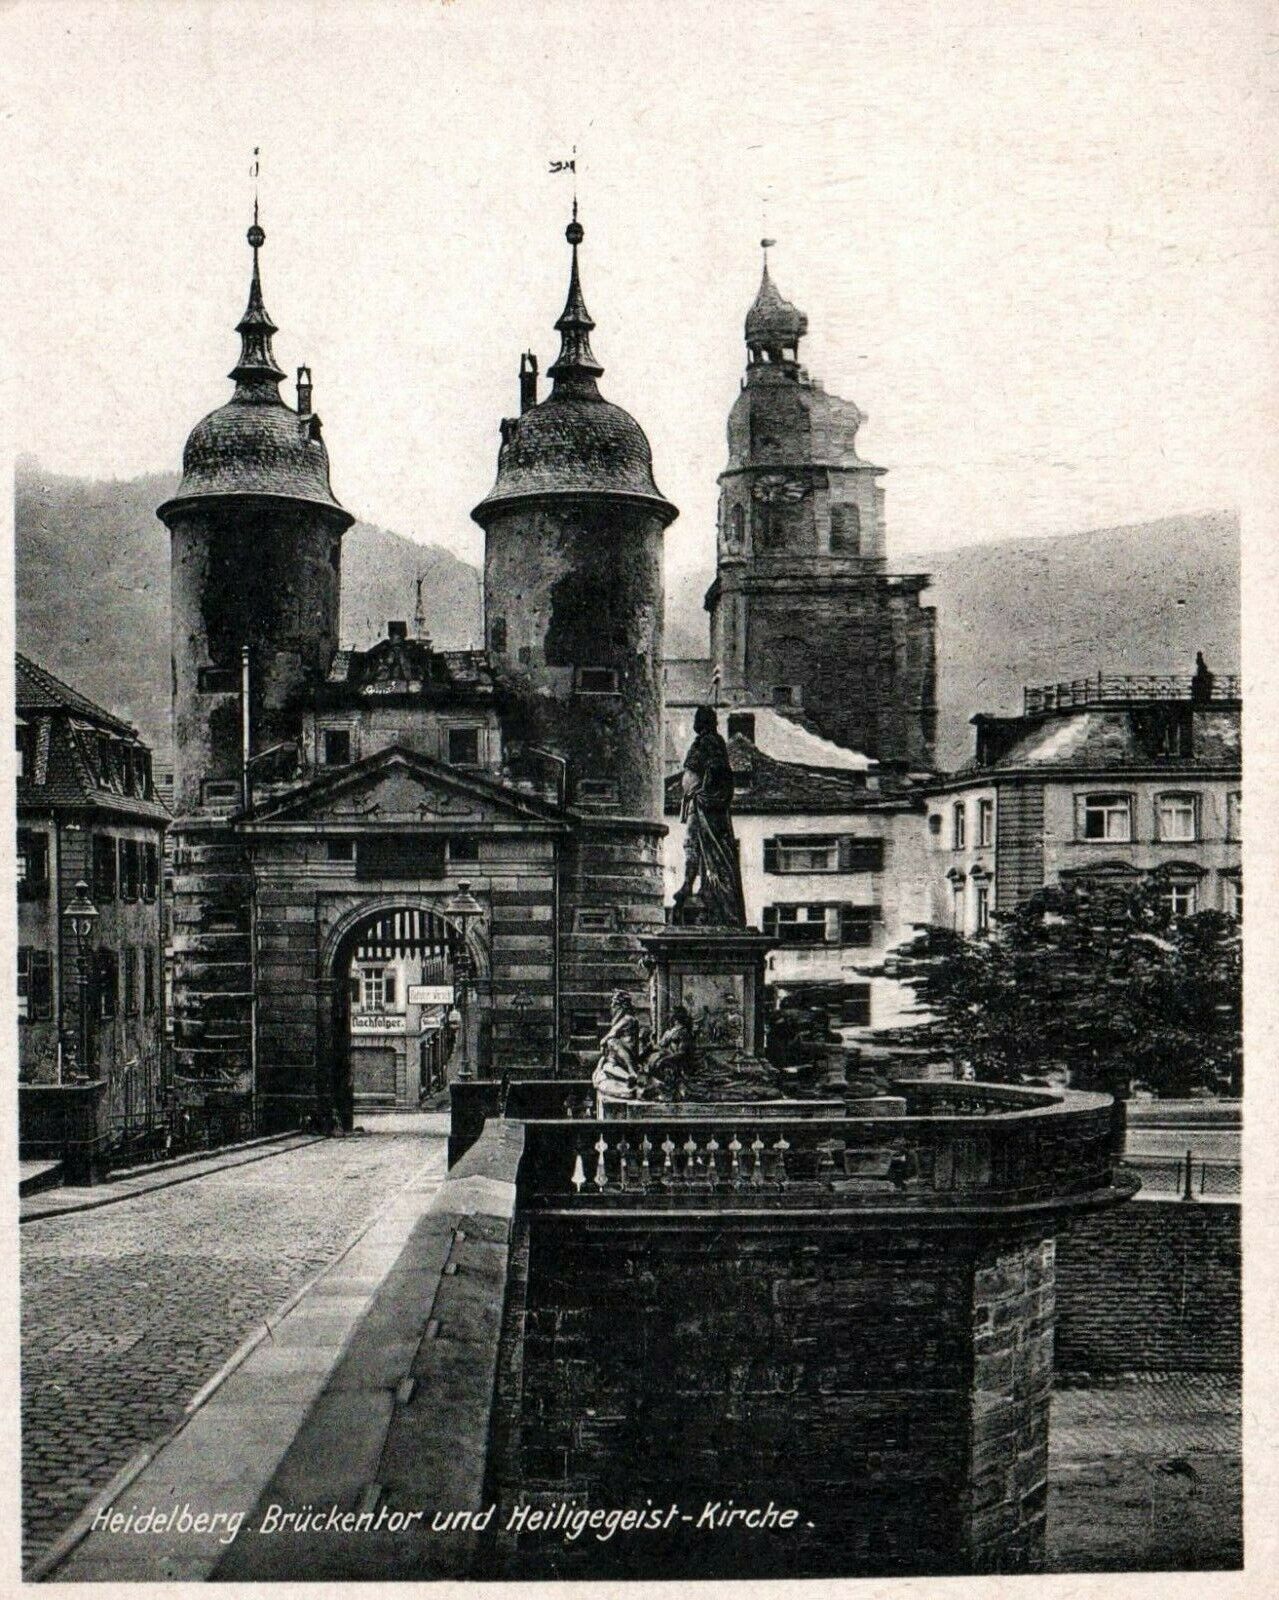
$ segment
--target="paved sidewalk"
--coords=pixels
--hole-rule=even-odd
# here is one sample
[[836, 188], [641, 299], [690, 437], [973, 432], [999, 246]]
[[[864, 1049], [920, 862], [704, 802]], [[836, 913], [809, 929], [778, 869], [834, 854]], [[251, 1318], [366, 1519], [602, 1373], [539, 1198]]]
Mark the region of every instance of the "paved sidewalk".
[[153, 1164], [120, 1174], [100, 1184], [79, 1186], [63, 1186], [38, 1192], [20, 1199], [19, 1223], [96, 1209], [228, 1169], [289, 1152], [318, 1141], [322, 1136], [311, 1134], [291, 1134], [260, 1139], [199, 1155]]

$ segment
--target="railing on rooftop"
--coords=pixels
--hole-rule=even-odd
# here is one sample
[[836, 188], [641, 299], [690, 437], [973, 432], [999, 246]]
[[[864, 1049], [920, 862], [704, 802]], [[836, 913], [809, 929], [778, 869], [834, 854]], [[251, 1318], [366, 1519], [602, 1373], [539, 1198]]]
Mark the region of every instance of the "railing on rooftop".
[[[1117, 675], [1099, 673], [1095, 676], [1041, 686], [1027, 687], [1023, 690], [1024, 714], [1029, 715], [1070, 708], [1155, 700], [1191, 700], [1194, 680], [1191, 675]], [[1241, 678], [1237, 675], [1213, 674], [1205, 696], [1210, 703], [1237, 700], [1241, 695]]]
[[524, 1203], [536, 1210], [595, 1208], [657, 1210], [904, 1206], [928, 1210], [1076, 1201], [1116, 1190], [1123, 1117], [1108, 1096], [1065, 1091], [1031, 1091], [984, 1085], [913, 1082], [894, 1086], [907, 1098], [906, 1116], [847, 1119], [752, 1117], [747, 1108], [705, 1106], [697, 1116], [664, 1115], [657, 1105], [648, 1116], [637, 1106], [625, 1121], [533, 1120], [527, 1123], [519, 1186]]

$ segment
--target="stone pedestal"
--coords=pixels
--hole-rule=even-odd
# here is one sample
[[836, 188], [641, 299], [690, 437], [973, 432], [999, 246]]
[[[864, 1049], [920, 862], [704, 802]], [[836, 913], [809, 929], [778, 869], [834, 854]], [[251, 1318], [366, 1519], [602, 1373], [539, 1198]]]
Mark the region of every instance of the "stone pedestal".
[[682, 1004], [692, 1015], [699, 1048], [738, 1051], [755, 1057], [763, 1051], [764, 973], [765, 957], [776, 941], [751, 929], [670, 926], [640, 940], [652, 966], [651, 992], [655, 1037], [669, 1027], [672, 1010]]

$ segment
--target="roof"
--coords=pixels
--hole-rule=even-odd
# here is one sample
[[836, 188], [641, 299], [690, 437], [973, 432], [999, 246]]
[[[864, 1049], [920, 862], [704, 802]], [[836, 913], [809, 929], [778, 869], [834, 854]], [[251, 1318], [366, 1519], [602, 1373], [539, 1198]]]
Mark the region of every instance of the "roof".
[[168, 812], [156, 796], [153, 781], [143, 795], [129, 792], [148, 780], [149, 760], [140, 769], [133, 752], [150, 753], [135, 730], [21, 654], [17, 655], [16, 710], [30, 731], [22, 775], [16, 781], [18, 811], [71, 808], [106, 812], [162, 825], [168, 821]]
[[807, 315], [782, 297], [772, 281], [765, 261], [760, 287], [745, 320], [745, 335], [747, 343], [768, 346], [794, 346], [807, 332]]
[[[818, 771], [796, 763], [777, 760], [740, 735], [728, 740], [730, 757], [737, 784], [732, 808], [736, 814], [842, 813], [865, 810], [880, 799], [863, 781]], [[665, 814], [679, 815], [682, 774], [677, 772], [665, 779]]]
[[22, 715], [41, 710], [72, 712], [124, 737], [138, 740], [137, 729], [82, 694], [20, 652], [15, 652], [15, 709]]
[[[748, 705], [715, 706], [724, 732], [729, 716], [751, 715], [755, 718], [754, 747], [773, 759], [801, 766], [864, 775], [878, 765], [872, 758], [823, 737], [796, 716], [781, 711], [771, 705]], [[693, 737], [693, 719], [697, 705], [707, 703], [704, 695], [681, 704], [676, 700], [667, 678], [666, 729], [669, 759], [681, 761]]]
[[341, 649], [334, 653], [320, 696], [330, 703], [338, 690], [369, 699], [394, 695], [410, 695], [436, 699], [466, 692], [473, 698], [490, 698], [494, 690], [494, 678], [486, 651], [436, 651], [428, 641], [408, 638], [383, 638], [365, 650]]
[[998, 726], [1007, 743], [994, 761], [966, 763], [956, 776], [967, 778], [1017, 769], [1110, 772], [1153, 769], [1191, 774], [1206, 770], [1237, 770], [1241, 764], [1241, 716], [1239, 708], [1214, 705], [1190, 709], [1192, 724], [1191, 755], [1163, 755], [1153, 749], [1142, 715], [1146, 707], [1093, 707], [1030, 718], [982, 719]]

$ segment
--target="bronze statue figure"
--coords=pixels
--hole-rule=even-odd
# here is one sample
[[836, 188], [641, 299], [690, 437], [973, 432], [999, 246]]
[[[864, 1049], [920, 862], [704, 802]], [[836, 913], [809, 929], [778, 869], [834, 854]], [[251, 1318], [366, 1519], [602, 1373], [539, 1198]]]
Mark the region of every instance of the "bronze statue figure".
[[681, 820], [686, 823], [684, 883], [674, 896], [675, 921], [693, 921], [691, 899], [696, 885], [700, 916], [695, 919], [713, 926], [743, 928], [746, 920], [738, 854], [731, 819], [733, 778], [726, 741], [718, 732], [715, 710], [701, 705], [694, 715], [694, 738], [684, 762]]

